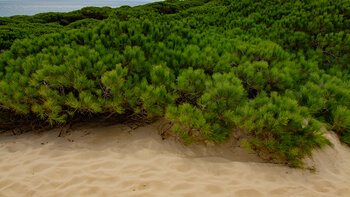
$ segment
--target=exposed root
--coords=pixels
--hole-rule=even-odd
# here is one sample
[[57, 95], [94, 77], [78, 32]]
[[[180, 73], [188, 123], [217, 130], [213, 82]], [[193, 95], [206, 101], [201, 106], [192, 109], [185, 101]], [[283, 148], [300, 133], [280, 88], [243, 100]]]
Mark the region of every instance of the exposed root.
[[68, 132], [71, 128], [71, 127], [72, 126], [70, 122], [69, 124], [67, 124], [62, 127], [61, 126], [60, 132], [58, 136], [59, 137], [65, 137]]
[[55, 127], [61, 129], [57, 137], [65, 137], [71, 128], [79, 125], [88, 123], [93, 122], [98, 122], [99, 125], [110, 125], [119, 123], [127, 125], [133, 130], [152, 123], [159, 118], [155, 116], [149, 116], [143, 111], [140, 113], [126, 112], [125, 114], [111, 113], [85, 113], [77, 114], [73, 117], [66, 120], [66, 123], [63, 124], [51, 125], [45, 120], [41, 120], [33, 114], [21, 115], [16, 114], [13, 112], [0, 109], [0, 132], [10, 132], [14, 135], [19, 135], [26, 132], [31, 131], [42, 131], [50, 129]]
[[174, 124], [173, 122], [166, 120], [165, 120], [161, 122], [157, 129], [158, 130], [160, 135], [162, 138], [162, 140], [164, 140], [168, 138], [170, 136], [171, 136], [172, 132], [171, 130]]

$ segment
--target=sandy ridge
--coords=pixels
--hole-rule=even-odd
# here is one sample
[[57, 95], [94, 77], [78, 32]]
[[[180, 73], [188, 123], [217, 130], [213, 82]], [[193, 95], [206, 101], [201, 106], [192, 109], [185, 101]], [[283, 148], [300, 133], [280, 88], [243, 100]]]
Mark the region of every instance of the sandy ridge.
[[125, 125], [116, 125], [105, 127], [92, 127], [88, 125], [75, 129], [64, 137], [58, 138], [59, 130], [55, 129], [41, 134], [33, 132], [17, 136], [11, 136], [3, 133], [0, 137], [0, 196], [6, 197], [37, 196], [118, 196], [126, 197], [137, 196], [189, 196], [193, 197], [214, 196], [229, 196], [246, 197], [272, 196], [319, 197], [350, 196], [350, 148], [341, 144], [333, 133], [326, 134], [334, 144], [334, 148], [329, 147], [323, 150], [314, 152], [314, 157], [308, 161], [318, 169], [315, 173], [290, 168], [280, 165], [265, 163], [254, 155], [248, 154], [240, 148], [226, 148], [231, 144], [227, 144], [217, 147], [206, 147], [202, 145], [194, 145], [190, 147], [185, 147], [172, 138], [162, 140], [157, 130], [158, 124], [154, 124], [134, 130]]

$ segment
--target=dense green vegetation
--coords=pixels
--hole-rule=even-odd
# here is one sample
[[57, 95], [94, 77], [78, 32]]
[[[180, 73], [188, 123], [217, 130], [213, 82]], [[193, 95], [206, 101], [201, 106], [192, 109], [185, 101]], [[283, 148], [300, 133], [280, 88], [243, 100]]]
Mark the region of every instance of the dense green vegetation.
[[[49, 13], [32, 16], [18, 16], [1, 19], [0, 45], [7, 51], [0, 55], [0, 125], [8, 124], [11, 113], [44, 121], [54, 126], [71, 121], [74, 117], [118, 114], [141, 113], [154, 117], [164, 117], [174, 123], [173, 130], [187, 144], [197, 140], [206, 140], [216, 143], [225, 142], [236, 130], [244, 130], [247, 135], [241, 142], [248, 150], [257, 152], [276, 162], [286, 162], [291, 166], [302, 167], [302, 159], [317, 147], [322, 147], [330, 143], [323, 135], [325, 129], [335, 131], [344, 143], [350, 144], [350, 2], [346, 0], [311, 0], [307, 1], [275, 0], [196, 0], [178, 1], [174, 0], [133, 7], [125, 6], [116, 9], [104, 8], [88, 8], [65, 14]], [[29, 30], [33, 25], [37, 28]]]
[[23, 38], [32, 37], [36, 37], [45, 34], [63, 31], [83, 26], [87, 26], [101, 20], [108, 18], [109, 14], [112, 9], [108, 7], [101, 8], [93, 7], [87, 7], [80, 10], [67, 13], [44, 13], [38, 14], [34, 16], [24, 16], [0, 17], [0, 49], [9, 49], [12, 44], [14, 40]]

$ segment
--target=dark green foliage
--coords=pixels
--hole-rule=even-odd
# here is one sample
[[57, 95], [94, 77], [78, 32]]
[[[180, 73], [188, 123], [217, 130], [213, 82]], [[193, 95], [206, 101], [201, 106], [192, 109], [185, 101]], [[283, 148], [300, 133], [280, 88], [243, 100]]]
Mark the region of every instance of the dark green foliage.
[[179, 75], [177, 78], [177, 84], [176, 88], [178, 91], [182, 96], [182, 98], [186, 99], [187, 101], [191, 103], [195, 103], [200, 96], [202, 95], [206, 88], [205, 82], [206, 82], [208, 78], [202, 69], [193, 70], [192, 66], [190, 68], [182, 70], [181, 70]]
[[66, 29], [79, 28], [82, 26], [86, 27], [90, 24], [96, 22], [96, 20], [100, 20], [108, 18], [112, 8], [106, 7], [101, 8], [95, 7], [86, 7], [80, 10], [67, 13], [56, 13], [52, 12], [48, 13], [43, 13], [32, 16], [20, 16], [4, 17], [0, 17], [0, 49], [9, 49], [12, 44], [16, 39], [20, 39], [28, 37], [36, 37], [43, 34], [58, 32], [62, 31], [62, 29]]
[[239, 129], [247, 134], [242, 143], [246, 148], [274, 161], [287, 163], [292, 166], [302, 167], [302, 159], [311, 153], [313, 149], [330, 143], [322, 134], [325, 128], [336, 132], [344, 143], [350, 144], [350, 77], [349, 73], [350, 51], [350, 18], [349, 1], [343, 0], [304, 1], [254, 0], [187, 0], [183, 1], [171, 0], [133, 7], [125, 6], [118, 8], [88, 8], [68, 13], [45, 13], [33, 16], [17, 16], [0, 19], [0, 47], [7, 50], [0, 54], [0, 125], [8, 126], [9, 112], [53, 125], [69, 122], [74, 118], [93, 116], [138, 113], [166, 118], [174, 123], [174, 131], [187, 144], [201, 139], [216, 143], [223, 142]]
[[[232, 117], [237, 106], [242, 103], [242, 101], [245, 97], [245, 92], [239, 79], [235, 77], [233, 73], [221, 74], [216, 73], [212, 77], [212, 79], [208, 79], [205, 83], [205, 88], [206, 90], [192, 105], [188, 103], [183, 104], [178, 107], [172, 106], [168, 108], [166, 116], [171, 121], [175, 122], [175, 132], [179, 133], [185, 143], [189, 143], [194, 136], [206, 139], [215, 142], [223, 142], [228, 138], [235, 125], [232, 119]], [[194, 72], [191, 68], [189, 72]], [[200, 74], [200, 70], [196, 73]], [[180, 114], [186, 114], [183, 116]]]
[[332, 129], [341, 135], [341, 138], [344, 142], [349, 144], [350, 130], [350, 109], [344, 106], [338, 106], [332, 113], [332, 118], [333, 118], [332, 122], [333, 124]]
[[273, 159], [286, 159], [293, 166], [300, 167], [301, 163], [300, 158], [311, 154], [312, 148], [317, 147], [321, 147], [330, 142], [322, 136], [323, 132], [321, 132], [322, 124], [312, 118], [308, 113], [307, 108], [298, 106], [297, 101], [292, 99], [277, 95], [274, 91], [269, 97], [264, 93], [259, 94], [255, 99], [250, 101], [247, 105], [243, 106], [236, 110], [236, 117], [234, 117], [235, 122], [241, 127], [245, 129], [252, 136], [249, 140], [252, 147], [258, 151], [268, 155]]
[[188, 103], [183, 103], [185, 104], [182, 104], [177, 107], [173, 106], [169, 106], [167, 110], [166, 118], [176, 123], [173, 129], [176, 134], [179, 134], [185, 145], [189, 145], [194, 139], [195, 137], [200, 138], [207, 136], [208, 137], [209, 132], [210, 134], [210, 129], [209, 129], [205, 119], [201, 110], [195, 107]]
[[16, 19], [6, 18], [0, 18], [0, 49], [9, 49], [15, 39], [20, 38], [24, 38], [32, 36], [32, 37], [36, 37], [40, 35], [45, 34], [56, 32], [59, 32], [61, 27], [60, 25], [53, 23], [42, 24], [40, 23], [29, 23], [25, 21], [17, 21]]

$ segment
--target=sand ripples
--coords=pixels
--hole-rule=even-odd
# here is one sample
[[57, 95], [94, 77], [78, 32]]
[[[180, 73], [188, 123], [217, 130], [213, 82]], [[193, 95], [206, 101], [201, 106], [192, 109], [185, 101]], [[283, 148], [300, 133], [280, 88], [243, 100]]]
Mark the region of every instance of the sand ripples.
[[135, 196], [189, 196], [193, 197], [214, 196], [261, 197], [280, 196], [305, 196], [309, 197], [350, 196], [350, 149], [339, 143], [334, 135], [329, 134], [330, 139], [335, 143], [335, 147], [320, 151], [316, 151], [312, 161], [317, 169], [316, 173], [292, 169], [284, 166], [264, 163], [258, 158], [245, 152], [238, 148], [232, 149], [217, 147], [206, 147], [199, 145], [184, 147], [173, 139], [161, 140], [154, 125], [131, 131], [127, 126], [117, 125], [107, 127], [91, 128], [87, 127], [77, 128], [64, 137], [57, 138], [58, 131], [54, 130], [40, 134], [30, 133], [19, 136], [0, 135], [0, 196], [96, 196], [120, 196], [124, 197]]

